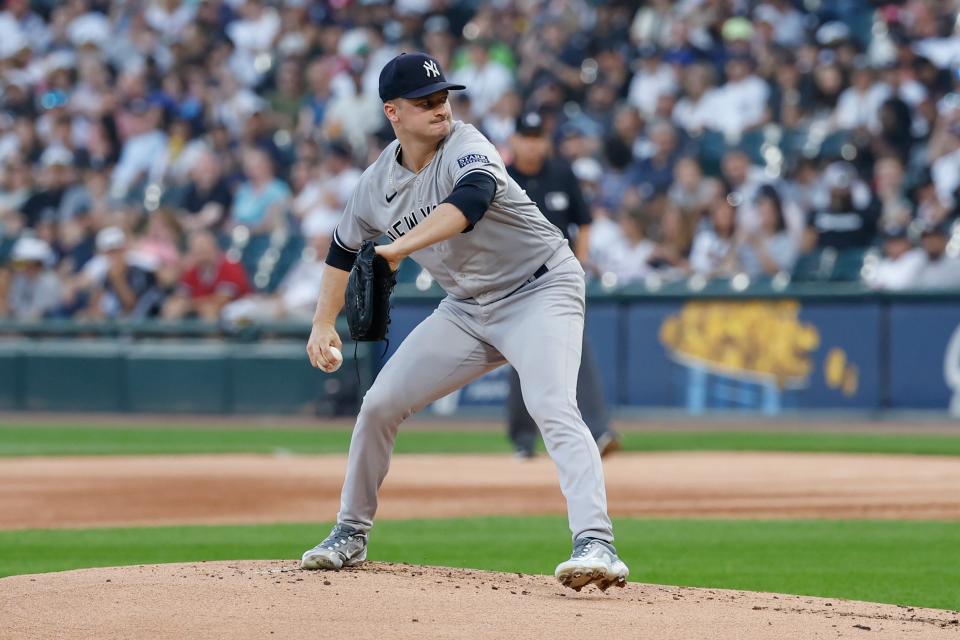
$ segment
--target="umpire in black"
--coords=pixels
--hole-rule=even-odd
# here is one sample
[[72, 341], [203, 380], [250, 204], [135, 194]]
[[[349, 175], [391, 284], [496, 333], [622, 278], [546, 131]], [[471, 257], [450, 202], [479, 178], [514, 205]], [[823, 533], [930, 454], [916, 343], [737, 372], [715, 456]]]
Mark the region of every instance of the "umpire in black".
[[[528, 112], [519, 117], [510, 143], [513, 159], [507, 168], [509, 174], [536, 204], [549, 221], [559, 228], [581, 262], [585, 262], [587, 257], [589, 228], [592, 218], [576, 178], [568, 164], [558, 158], [550, 157], [551, 145], [545, 134], [541, 117], [537, 112]], [[610, 418], [603, 394], [596, 359], [586, 339], [585, 331], [577, 388], [577, 402], [583, 418], [597, 443], [601, 457], [619, 448], [619, 440], [610, 427]], [[508, 404], [508, 434], [518, 457], [533, 458], [538, 428], [523, 403], [519, 375], [511, 368]]]

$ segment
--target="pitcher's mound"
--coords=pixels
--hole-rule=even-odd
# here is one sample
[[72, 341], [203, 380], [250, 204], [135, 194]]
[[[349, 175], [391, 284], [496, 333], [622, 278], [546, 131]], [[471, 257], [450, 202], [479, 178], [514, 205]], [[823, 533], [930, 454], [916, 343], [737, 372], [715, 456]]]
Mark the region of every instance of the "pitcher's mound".
[[378, 563], [339, 572], [305, 572], [290, 561], [236, 561], [107, 568], [13, 577], [0, 580], [0, 608], [4, 638], [152, 638], [287, 638], [403, 639], [408, 638], [659, 638], [799, 639], [830, 638], [956, 638], [960, 627], [957, 615], [948, 611], [781, 595], [656, 586], [634, 583], [602, 593], [591, 586], [579, 593], [563, 589], [551, 577]]

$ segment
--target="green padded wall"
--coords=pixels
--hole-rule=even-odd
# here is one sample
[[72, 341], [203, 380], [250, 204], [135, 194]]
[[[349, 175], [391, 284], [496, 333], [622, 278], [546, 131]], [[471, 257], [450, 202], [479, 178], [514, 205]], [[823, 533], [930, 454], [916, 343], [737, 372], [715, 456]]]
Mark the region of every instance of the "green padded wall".
[[64, 340], [48, 340], [41, 342], [24, 343], [21, 376], [22, 409], [36, 411], [59, 411], [63, 410], [112, 412], [122, 410], [121, 395], [117, 392], [122, 388], [123, 368], [123, 346], [115, 342]]

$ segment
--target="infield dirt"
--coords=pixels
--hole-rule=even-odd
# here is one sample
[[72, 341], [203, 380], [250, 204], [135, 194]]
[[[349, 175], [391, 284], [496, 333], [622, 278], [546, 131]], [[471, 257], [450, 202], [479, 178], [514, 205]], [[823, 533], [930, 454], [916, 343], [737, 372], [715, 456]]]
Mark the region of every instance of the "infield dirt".
[[86, 570], [0, 579], [0, 601], [4, 639], [67, 638], [74, 640], [107, 638], [196, 639], [231, 638], [336, 638], [367, 639], [458, 638], [489, 639], [628, 638], [746, 640], [765, 638], [808, 640], [845, 638], [922, 639], [956, 638], [960, 632], [960, 615], [954, 612], [808, 597], [632, 584], [603, 593], [590, 586], [579, 593], [563, 589], [551, 577], [374, 563], [339, 572], [303, 572], [291, 560], [176, 564]]
[[[336, 573], [302, 572], [293, 561], [235, 561], [93, 569], [0, 579], [0, 636], [5, 640], [33, 638], [397, 638], [602, 638], [713, 639], [955, 638], [960, 636], [960, 614], [948, 611], [771, 594], [631, 584], [602, 593], [590, 586], [579, 594], [562, 588], [551, 577], [376, 563]], [[329, 520], [336, 514], [345, 456], [198, 455], [170, 456], [26, 458], [0, 460], [0, 529]], [[802, 517], [960, 519], [960, 458], [830, 454], [687, 452], [619, 454], [604, 462], [611, 511], [614, 516], [641, 515], [758, 518]], [[545, 457], [524, 463], [507, 456], [397, 455], [382, 491], [380, 518], [564, 513], [553, 464]]]
[[[15, 458], [0, 460], [0, 529], [329, 521], [337, 512], [346, 456], [250, 455]], [[604, 461], [611, 515], [666, 517], [960, 519], [960, 458], [924, 456], [776, 453], [677, 452], [617, 454]], [[544, 456], [526, 463], [505, 455], [397, 455], [382, 489], [378, 519], [566, 513], [553, 462]]]

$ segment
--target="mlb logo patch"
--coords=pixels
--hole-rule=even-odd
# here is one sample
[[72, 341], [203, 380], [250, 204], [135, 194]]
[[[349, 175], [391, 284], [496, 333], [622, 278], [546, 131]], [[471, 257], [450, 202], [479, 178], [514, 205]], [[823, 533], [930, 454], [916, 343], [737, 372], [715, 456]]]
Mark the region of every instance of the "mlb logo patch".
[[468, 154], [458, 158], [457, 162], [460, 168], [463, 168], [468, 165], [474, 163], [489, 163], [489, 160], [487, 156], [480, 154]]

